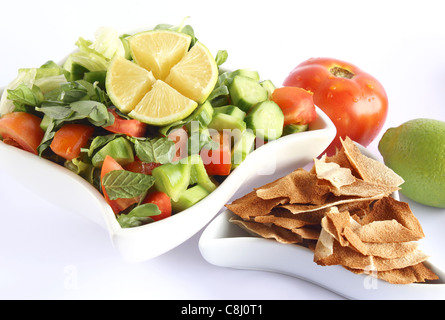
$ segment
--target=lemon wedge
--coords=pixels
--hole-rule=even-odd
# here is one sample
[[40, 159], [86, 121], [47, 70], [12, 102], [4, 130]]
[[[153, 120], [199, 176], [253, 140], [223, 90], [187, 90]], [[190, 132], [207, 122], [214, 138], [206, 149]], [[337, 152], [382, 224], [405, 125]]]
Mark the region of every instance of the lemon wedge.
[[206, 47], [198, 41], [177, 64], [171, 68], [170, 72], [166, 79], [166, 82], [187, 97], [200, 103], [203, 103], [211, 93], [218, 79], [218, 69], [214, 57]]
[[153, 85], [151, 90], [149, 91], [129, 114], [129, 116], [140, 121], [151, 125], [160, 126], [172, 123], [188, 116], [195, 110], [198, 105], [196, 102], [186, 97], [161, 80], [157, 80]]
[[151, 72], [126, 59], [122, 56], [118, 56], [112, 60], [108, 68], [106, 79], [106, 89], [111, 101], [122, 112], [127, 113], [134, 109], [134, 108], [152, 87], [156, 80]]
[[152, 72], [156, 79], [163, 80], [166, 78], [170, 71], [170, 69], [182, 59], [188, 51], [192, 38], [186, 34], [178, 32], [163, 30], [159, 30], [155, 31], [148, 31], [136, 34], [128, 39], [131, 53], [134, 61], [142, 67]]

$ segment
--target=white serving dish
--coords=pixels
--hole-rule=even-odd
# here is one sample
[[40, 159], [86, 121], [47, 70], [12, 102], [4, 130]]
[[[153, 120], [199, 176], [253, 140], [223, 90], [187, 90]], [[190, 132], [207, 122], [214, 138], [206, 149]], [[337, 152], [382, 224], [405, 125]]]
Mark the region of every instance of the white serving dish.
[[170, 250], [184, 242], [199, 231], [219, 213], [221, 209], [243, 185], [259, 175], [261, 179], [254, 179], [259, 183], [268, 178], [272, 174], [285, 174], [297, 165], [303, 165], [322, 152], [331, 143], [337, 131], [330, 119], [317, 107], [317, 120], [310, 125], [310, 131], [287, 136], [267, 144], [256, 150], [210, 195], [194, 206], [167, 219], [139, 227], [124, 229], [120, 227], [113, 212], [99, 192], [87, 182], [80, 177], [66, 169], [45, 159], [0, 142], [0, 169], [8, 173], [34, 193], [55, 204], [65, 211], [79, 214], [103, 226], [109, 233], [112, 243], [125, 260], [129, 262], [140, 262], [160, 255]]
[[[230, 210], [225, 210], [210, 222], [202, 234], [199, 241], [199, 248], [203, 258], [213, 265], [238, 269], [244, 269], [268, 271], [288, 275], [305, 280], [327, 289], [349, 299], [361, 299], [365, 300], [376, 299], [395, 299], [399, 300], [418, 299], [445, 299], [445, 273], [432, 259], [428, 259], [428, 266], [441, 278], [434, 283], [424, 284], [394, 285], [367, 275], [357, 275], [339, 266], [319, 266], [313, 260], [313, 252], [303, 246], [282, 244], [274, 240], [253, 236], [228, 220], [234, 215]], [[366, 155], [373, 157], [367, 150], [359, 146]], [[238, 193], [242, 195], [251, 191], [254, 186], [250, 186], [245, 193]], [[394, 192], [393, 197], [398, 200], [399, 198], [398, 192]]]

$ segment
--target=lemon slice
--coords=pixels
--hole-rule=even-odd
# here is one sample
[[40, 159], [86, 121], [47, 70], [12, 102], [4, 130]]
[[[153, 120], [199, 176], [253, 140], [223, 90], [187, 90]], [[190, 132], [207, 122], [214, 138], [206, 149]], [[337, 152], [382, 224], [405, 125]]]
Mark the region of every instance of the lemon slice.
[[199, 103], [203, 103], [211, 93], [218, 79], [218, 68], [214, 58], [208, 49], [202, 44], [202, 43], [197, 42], [178, 63], [171, 68], [170, 72], [165, 81], [171, 86], [187, 97]]
[[198, 104], [194, 101], [184, 96], [167, 84], [161, 80], [157, 80], [153, 85], [152, 88], [129, 114], [129, 116], [140, 121], [151, 125], [160, 126], [169, 124], [182, 119], [188, 116], [194, 111]]
[[118, 56], [113, 59], [108, 68], [106, 79], [106, 89], [112, 103], [121, 111], [127, 113], [134, 109], [134, 108], [152, 87], [156, 80], [152, 73], [121, 56]]
[[188, 51], [192, 38], [186, 34], [178, 32], [163, 30], [158, 30], [154, 31], [148, 31], [136, 34], [129, 38], [129, 44], [133, 60], [142, 67], [152, 72], [156, 79], [164, 80], [170, 72], [170, 69], [182, 59]]

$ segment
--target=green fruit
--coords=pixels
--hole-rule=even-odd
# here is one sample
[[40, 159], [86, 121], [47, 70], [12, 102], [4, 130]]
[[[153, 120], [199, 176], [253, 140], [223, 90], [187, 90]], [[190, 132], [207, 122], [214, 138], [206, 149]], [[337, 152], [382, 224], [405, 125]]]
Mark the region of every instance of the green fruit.
[[384, 134], [378, 146], [380, 152], [383, 157], [385, 164], [402, 177], [405, 181], [401, 186], [401, 193], [407, 197], [419, 203], [435, 207], [445, 208], [445, 122], [431, 119], [415, 119], [406, 122], [395, 128], [389, 128]]

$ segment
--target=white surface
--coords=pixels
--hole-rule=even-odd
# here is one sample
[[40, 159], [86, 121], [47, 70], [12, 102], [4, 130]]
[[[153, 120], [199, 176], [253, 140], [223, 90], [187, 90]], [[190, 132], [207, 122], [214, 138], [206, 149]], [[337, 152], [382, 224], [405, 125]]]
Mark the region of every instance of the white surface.
[[[178, 24], [187, 16], [197, 35], [211, 50], [225, 49], [230, 53], [226, 68], [250, 68], [258, 70], [263, 78], [271, 78], [278, 86], [294, 66], [312, 56], [329, 56], [354, 63], [380, 80], [387, 90], [391, 109], [384, 129], [414, 118], [429, 117], [445, 121], [443, 90], [445, 83], [445, 22], [442, 18], [441, 1], [341, 1], [185, 1], [79, 1], [16, 1], [3, 5], [0, 23], [0, 87], [15, 77], [18, 68], [38, 66], [50, 59], [59, 60], [72, 50], [78, 37], [91, 38], [99, 26], [112, 26], [120, 30], [129, 30], [160, 22]], [[212, 266], [201, 257], [198, 247], [199, 233], [183, 244], [164, 255], [139, 264], [126, 264], [113, 247], [106, 231], [85, 219], [62, 211], [51, 203], [40, 199], [11, 179], [4, 170], [0, 170], [0, 192], [2, 228], [0, 235], [0, 298], [85, 299], [103, 298], [142, 299], [342, 299], [337, 295], [299, 279], [267, 272], [236, 270]], [[430, 208], [409, 202], [423, 226], [426, 238], [423, 244], [440, 264], [445, 266], [444, 240], [445, 210]], [[375, 153], [380, 135], [370, 148]]]

